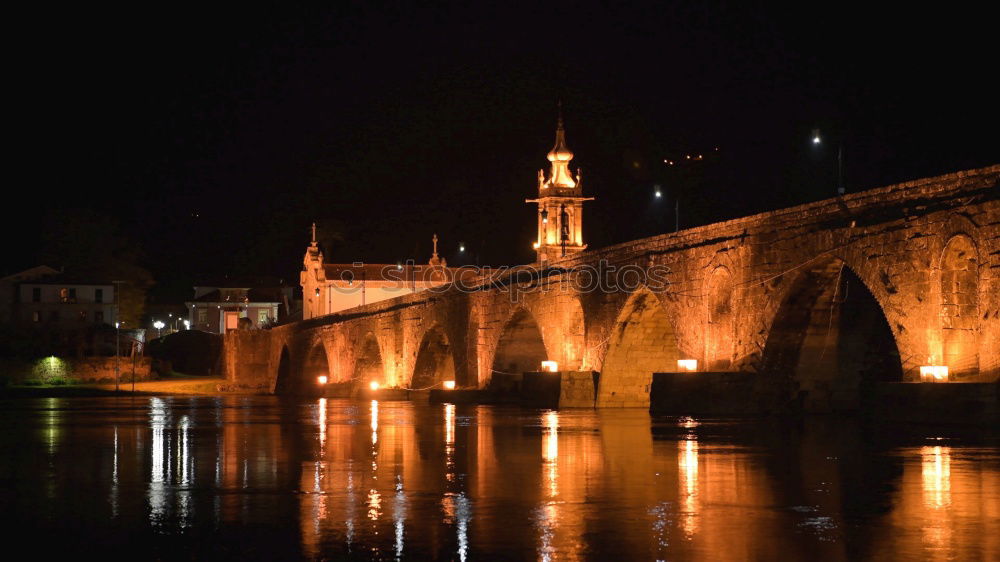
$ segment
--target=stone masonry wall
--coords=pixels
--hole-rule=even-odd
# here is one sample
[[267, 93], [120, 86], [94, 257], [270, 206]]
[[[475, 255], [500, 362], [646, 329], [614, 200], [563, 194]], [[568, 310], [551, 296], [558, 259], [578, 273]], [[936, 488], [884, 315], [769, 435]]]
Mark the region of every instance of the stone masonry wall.
[[[904, 380], [919, 380], [919, 366], [940, 363], [946, 357], [961, 358], [962, 366], [953, 370], [953, 380], [993, 382], [1000, 373], [1000, 237], [999, 166], [932, 177], [581, 253], [551, 265], [572, 270], [604, 264], [609, 267], [666, 268], [667, 287], [654, 290], [657, 323], [670, 322], [675, 342], [661, 347], [714, 371], [762, 373], [771, 325], [782, 306], [795, 306], [796, 282], [811, 271], [849, 268], [863, 282], [879, 304], [898, 347]], [[537, 326], [548, 357], [559, 362], [560, 369], [601, 371], [599, 395], [616, 387], [642, 387], [603, 369], [613, 346], [636, 344], [614, 336], [634, 321], [627, 312], [637, 296], [630, 290], [579, 292], [561, 273], [540, 277], [519, 276], [469, 292], [454, 290], [422, 292], [262, 332], [235, 332], [226, 336], [224, 357], [227, 375], [236, 386], [274, 387], [282, 351], [287, 349], [293, 375], [319, 347], [326, 354], [331, 381], [349, 381], [367, 337], [377, 341], [385, 379], [392, 386], [408, 387], [423, 339], [433, 328], [445, 334], [459, 387], [483, 387], [490, 381], [494, 356], [506, 325], [520, 311], [527, 311]], [[945, 248], [956, 236], [969, 238], [975, 275], [941, 269]], [[955, 292], [963, 295], [962, 337], [948, 334], [948, 308]], [[649, 403], [647, 395], [619, 398], [621, 404]], [[615, 272], [602, 272], [605, 281], [622, 281]], [[647, 325], [635, 333], [658, 331]]]

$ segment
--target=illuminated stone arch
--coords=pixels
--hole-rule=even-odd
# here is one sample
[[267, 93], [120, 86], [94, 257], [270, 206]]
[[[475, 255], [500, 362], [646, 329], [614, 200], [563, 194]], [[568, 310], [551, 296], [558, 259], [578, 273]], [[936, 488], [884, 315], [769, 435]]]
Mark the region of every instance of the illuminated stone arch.
[[454, 350], [444, 329], [439, 323], [424, 332], [417, 351], [413, 372], [410, 381], [410, 387], [415, 389], [440, 388], [443, 381], [456, 381], [456, 363], [454, 355]]
[[543, 338], [541, 329], [533, 314], [526, 307], [517, 307], [505, 323], [496, 344], [491, 363], [492, 374], [516, 375], [539, 370], [541, 362], [549, 358], [549, 354]]
[[374, 334], [368, 331], [359, 343], [355, 357], [351, 380], [357, 385], [366, 387], [372, 382], [377, 382], [380, 386], [387, 383], [382, 351], [378, 340]]
[[979, 371], [978, 333], [979, 315], [979, 271], [977, 246], [969, 235], [958, 234], [951, 237], [945, 245], [939, 259], [939, 277], [941, 346], [940, 357], [931, 357], [927, 360], [935, 365], [939, 363], [949, 367], [950, 377], [958, 379], [975, 377]]
[[677, 360], [681, 358], [677, 334], [672, 321], [657, 296], [646, 287], [641, 287], [632, 293], [619, 311], [611, 332], [601, 371], [597, 402], [599, 407], [648, 407], [653, 372], [673, 372], [677, 370]]
[[586, 350], [586, 327], [583, 307], [579, 295], [564, 289], [555, 289], [547, 292], [540, 293], [537, 299], [529, 300], [527, 307], [537, 324], [547, 351], [547, 359], [557, 361], [560, 371], [577, 370], [581, 368]]
[[795, 272], [788, 284], [769, 328], [763, 355], [764, 373], [788, 384], [788, 399], [805, 410], [818, 412], [851, 410], [859, 408], [863, 384], [875, 382], [897, 382], [903, 379], [903, 366], [894, 330], [890, 327], [882, 304], [870, 287], [852, 267], [839, 257], [828, 256], [811, 262]]
[[282, 345], [279, 357], [276, 377], [275, 382], [274, 393], [280, 395], [292, 394], [295, 386], [292, 375], [291, 355], [287, 345]]
[[724, 371], [730, 369], [735, 353], [735, 311], [733, 277], [728, 267], [721, 265], [714, 268], [706, 280], [704, 292], [705, 298], [705, 338], [704, 369], [711, 371]]

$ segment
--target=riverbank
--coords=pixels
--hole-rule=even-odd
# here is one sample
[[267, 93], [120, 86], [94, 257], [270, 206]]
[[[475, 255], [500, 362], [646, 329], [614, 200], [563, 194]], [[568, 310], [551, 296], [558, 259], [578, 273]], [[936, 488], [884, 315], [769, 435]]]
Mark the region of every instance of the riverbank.
[[[163, 380], [135, 382], [134, 393], [140, 395], [213, 395], [254, 394], [249, 392], [236, 392], [223, 390], [226, 380], [221, 377], [171, 377]], [[133, 384], [124, 381], [116, 392], [114, 384], [31, 385], [13, 385], [0, 389], [0, 397], [58, 397], [119, 395], [133, 393]]]

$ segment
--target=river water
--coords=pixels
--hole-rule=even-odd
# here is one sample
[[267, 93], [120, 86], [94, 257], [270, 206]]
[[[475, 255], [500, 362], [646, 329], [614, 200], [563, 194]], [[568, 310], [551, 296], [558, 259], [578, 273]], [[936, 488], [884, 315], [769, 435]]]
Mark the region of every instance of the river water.
[[367, 559], [518, 560], [1000, 560], [1000, 443], [995, 432], [924, 426], [907, 428], [866, 425], [850, 418], [817, 418], [794, 421], [652, 417], [643, 411], [541, 410], [501, 407], [334, 400], [290, 401], [272, 397], [210, 397], [32, 398], [0, 401], [0, 501], [7, 536], [37, 559], [93, 553], [118, 558]]

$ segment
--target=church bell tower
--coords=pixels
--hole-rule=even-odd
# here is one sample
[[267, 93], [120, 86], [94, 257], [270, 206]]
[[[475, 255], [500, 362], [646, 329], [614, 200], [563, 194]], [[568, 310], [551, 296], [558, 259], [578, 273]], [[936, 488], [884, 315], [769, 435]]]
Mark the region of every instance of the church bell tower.
[[543, 170], [538, 170], [538, 198], [525, 200], [529, 203], [536, 203], [538, 207], [538, 220], [537, 237], [534, 247], [537, 253], [537, 262], [542, 264], [575, 254], [586, 249], [582, 236], [582, 219], [583, 201], [594, 200], [583, 196], [580, 170], [577, 168], [575, 178], [568, 168], [573, 156], [566, 143], [562, 117], [560, 112], [556, 132], [555, 144], [546, 157], [551, 163], [551, 169], [547, 178]]

